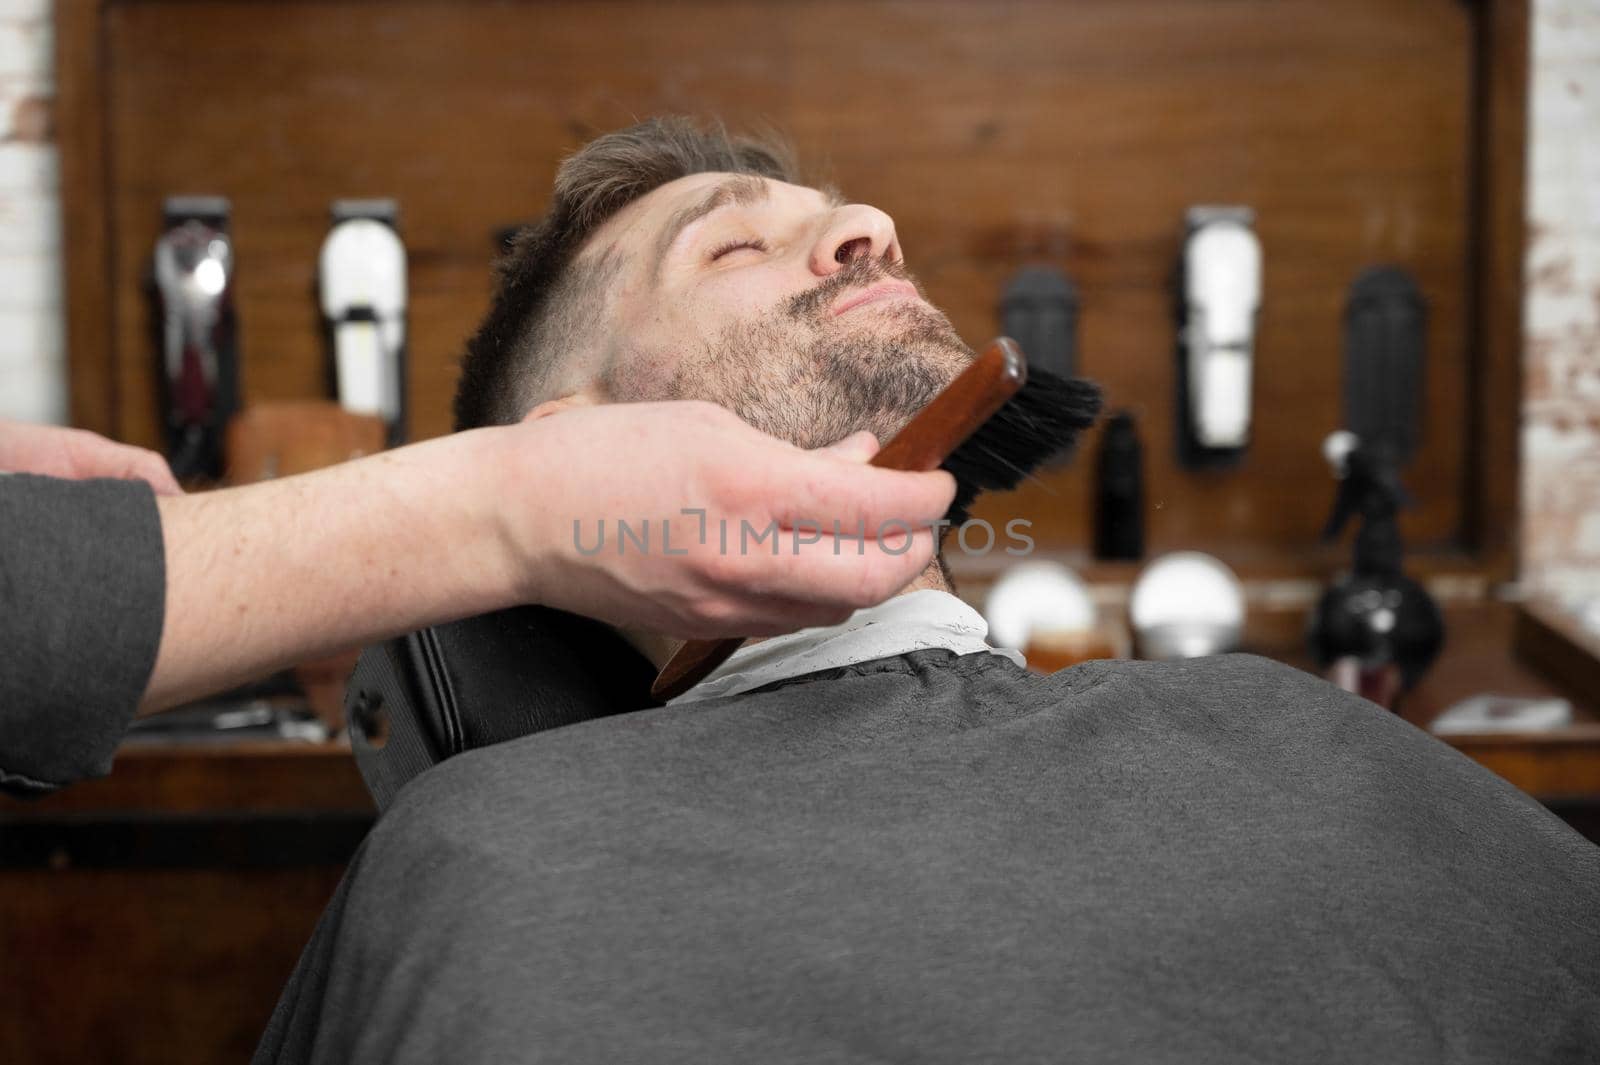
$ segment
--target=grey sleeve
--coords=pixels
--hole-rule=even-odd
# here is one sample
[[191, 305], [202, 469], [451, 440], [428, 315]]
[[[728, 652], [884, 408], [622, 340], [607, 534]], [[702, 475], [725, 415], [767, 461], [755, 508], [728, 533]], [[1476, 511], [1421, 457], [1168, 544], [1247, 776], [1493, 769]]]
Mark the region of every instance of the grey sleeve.
[[105, 775], [151, 674], [164, 620], [165, 576], [163, 536], [152, 489], [143, 482], [112, 480], [71, 481], [23, 474], [0, 474], [0, 789], [16, 794], [40, 794], [86, 777]]

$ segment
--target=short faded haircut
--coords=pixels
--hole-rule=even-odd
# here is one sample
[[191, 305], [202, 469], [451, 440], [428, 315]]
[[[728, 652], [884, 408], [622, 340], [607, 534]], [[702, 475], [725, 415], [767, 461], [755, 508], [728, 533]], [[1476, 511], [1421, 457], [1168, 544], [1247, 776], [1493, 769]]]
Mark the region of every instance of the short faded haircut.
[[566, 159], [557, 170], [551, 206], [542, 218], [519, 232], [497, 268], [498, 281], [491, 308], [466, 348], [454, 402], [455, 429], [517, 422], [553, 380], [564, 352], [575, 349], [586, 332], [597, 328], [605, 305], [605, 287], [622, 263], [616, 255], [578, 257], [589, 236], [621, 209], [667, 183], [698, 173], [727, 172], [797, 183], [798, 177], [789, 146], [769, 137], [732, 137], [719, 122], [704, 126], [686, 117], [662, 117], [601, 136]]

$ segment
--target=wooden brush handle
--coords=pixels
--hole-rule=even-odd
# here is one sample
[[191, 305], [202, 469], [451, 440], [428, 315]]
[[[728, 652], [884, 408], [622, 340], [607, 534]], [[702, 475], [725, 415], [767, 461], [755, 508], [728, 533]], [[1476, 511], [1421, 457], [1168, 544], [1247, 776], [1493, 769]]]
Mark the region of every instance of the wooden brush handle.
[[[912, 472], [930, 471], [939, 467], [944, 460], [1002, 407], [1026, 381], [1026, 360], [1015, 342], [1002, 336], [991, 343], [980, 356], [909, 422], [870, 460], [870, 466]], [[745, 642], [745, 638], [687, 640], [674, 654], [652, 684], [651, 695], [662, 702], [685, 692], [722, 664]]]

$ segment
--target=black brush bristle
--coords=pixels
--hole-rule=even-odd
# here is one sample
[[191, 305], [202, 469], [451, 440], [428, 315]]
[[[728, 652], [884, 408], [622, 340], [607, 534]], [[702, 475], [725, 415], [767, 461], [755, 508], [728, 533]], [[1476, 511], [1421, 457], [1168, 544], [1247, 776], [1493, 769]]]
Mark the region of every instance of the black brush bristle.
[[1031, 368], [1021, 389], [941, 464], [957, 479], [957, 493], [946, 518], [955, 526], [965, 521], [973, 501], [982, 493], [1012, 490], [1036, 468], [1071, 451], [1082, 431], [1092, 425], [1101, 408], [1101, 391], [1094, 383], [1080, 378], [1068, 378]]

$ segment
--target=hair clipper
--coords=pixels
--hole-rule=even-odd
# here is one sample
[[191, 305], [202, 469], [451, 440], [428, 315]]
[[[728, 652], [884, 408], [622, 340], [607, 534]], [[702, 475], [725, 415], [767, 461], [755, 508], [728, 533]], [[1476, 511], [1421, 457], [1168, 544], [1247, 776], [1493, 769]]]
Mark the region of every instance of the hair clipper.
[[177, 478], [220, 478], [224, 467], [223, 436], [227, 422], [238, 407], [238, 360], [232, 294], [234, 255], [228, 233], [229, 203], [221, 197], [173, 197], [164, 204], [164, 232], [155, 244], [154, 275], [159, 312], [162, 399], [165, 413], [167, 458]]
[[353, 413], [379, 416], [387, 427], [388, 444], [400, 444], [404, 440], [407, 284], [407, 253], [396, 227], [397, 211], [393, 200], [344, 200], [332, 205], [333, 225], [323, 243], [319, 259], [319, 300], [329, 340], [334, 391], [341, 406]]

